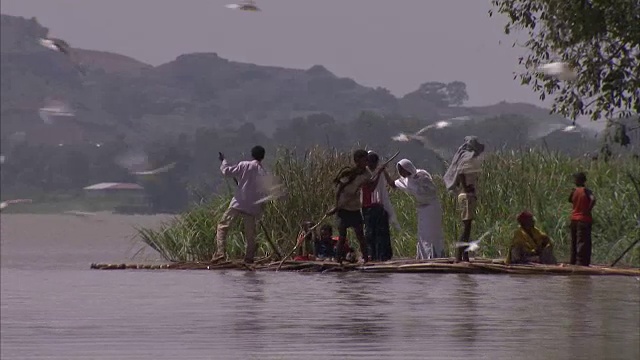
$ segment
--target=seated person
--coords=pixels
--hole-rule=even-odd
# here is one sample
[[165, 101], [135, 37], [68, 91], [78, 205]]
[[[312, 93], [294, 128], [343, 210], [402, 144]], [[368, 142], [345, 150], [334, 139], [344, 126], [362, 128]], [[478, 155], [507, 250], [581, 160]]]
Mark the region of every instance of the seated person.
[[544, 264], [558, 264], [553, 254], [553, 246], [548, 236], [536, 227], [533, 215], [529, 211], [525, 211], [518, 215], [517, 220], [520, 226], [514, 233], [511, 245], [507, 254], [506, 264], [520, 264], [533, 262]]
[[308, 221], [303, 222], [301, 227], [302, 229], [297, 240], [297, 244], [298, 248], [297, 253], [293, 260], [296, 261], [304, 261], [315, 260], [314, 254], [310, 250], [311, 246], [314, 244], [316, 236], [314, 236], [314, 232], [309, 230], [314, 226], [315, 223]]
[[326, 224], [321, 227], [320, 231], [320, 235], [314, 242], [314, 253], [315, 257], [319, 260], [327, 259], [335, 257], [334, 245], [332, 236], [333, 234], [333, 229], [331, 225]]
[[[352, 263], [355, 263], [357, 260], [355, 249], [352, 248], [349, 244], [349, 243], [348, 239], [345, 239], [344, 246], [343, 254], [347, 254], [345, 256], [345, 261]], [[339, 240], [339, 236], [334, 236], [336, 237], [332, 237], [332, 239], [334, 243], [333, 250], [334, 248], [334, 253], [337, 253], [337, 247]]]

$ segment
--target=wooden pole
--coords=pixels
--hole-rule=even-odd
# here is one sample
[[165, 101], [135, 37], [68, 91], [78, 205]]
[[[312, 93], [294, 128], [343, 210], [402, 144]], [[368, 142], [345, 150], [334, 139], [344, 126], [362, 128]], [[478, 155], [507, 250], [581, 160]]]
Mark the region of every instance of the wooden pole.
[[638, 239], [625, 250], [611, 265], [610, 267], [614, 267], [626, 254], [629, 250], [631, 250], [634, 246], [640, 242], [640, 239]]

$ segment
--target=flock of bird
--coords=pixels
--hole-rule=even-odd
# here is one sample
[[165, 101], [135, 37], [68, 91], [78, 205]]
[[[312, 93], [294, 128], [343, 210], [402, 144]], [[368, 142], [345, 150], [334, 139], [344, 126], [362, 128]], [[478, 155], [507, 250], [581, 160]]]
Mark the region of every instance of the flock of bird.
[[[428, 141], [425, 135], [428, 131], [442, 129], [461, 124], [472, 119], [467, 116], [463, 116], [440, 121], [425, 127], [412, 134], [401, 133], [391, 138], [395, 141], [416, 141], [440, 154]], [[74, 111], [62, 101], [54, 100], [49, 100], [45, 106], [39, 109], [39, 115], [43, 122], [49, 125], [54, 123], [56, 118], [65, 117], [75, 117]], [[578, 76], [577, 72], [564, 62], [553, 62], [541, 66], [536, 70], [546, 76], [553, 77], [563, 81], [574, 81]], [[79, 61], [73, 60], [73, 52], [70, 46], [66, 41], [56, 38], [44, 38], [39, 40], [39, 44], [46, 48], [66, 55], [82, 75], [86, 75], [83, 65]], [[273, 176], [265, 176], [262, 186], [267, 195], [256, 203], [262, 203], [283, 197], [286, 193], [283, 185]], [[247, 0], [239, 3], [225, 5], [229, 9], [255, 12], [261, 10], [253, 0]], [[138, 176], [153, 176], [171, 170], [176, 164], [172, 163], [152, 170], [138, 171], [130, 171], [131, 174]], [[0, 211], [11, 204], [33, 202], [29, 199], [16, 199], [0, 202]], [[568, 132], [577, 132], [575, 121], [572, 125], [566, 127], [561, 131]], [[0, 155], [0, 164], [4, 164], [6, 159], [5, 155]], [[77, 210], [74, 214], [81, 214]], [[87, 213], [82, 213], [86, 217]]]

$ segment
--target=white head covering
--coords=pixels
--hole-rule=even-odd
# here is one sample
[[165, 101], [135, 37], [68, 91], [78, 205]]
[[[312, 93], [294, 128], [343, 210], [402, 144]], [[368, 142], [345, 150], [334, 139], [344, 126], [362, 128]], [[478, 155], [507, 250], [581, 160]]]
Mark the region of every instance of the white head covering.
[[400, 167], [411, 174], [407, 177], [402, 177], [394, 182], [396, 187], [414, 196], [419, 207], [420, 206], [428, 205], [438, 200], [435, 187], [431, 174], [422, 169], [417, 169], [411, 161], [407, 159], [403, 159], [398, 162], [396, 166], [399, 171]]

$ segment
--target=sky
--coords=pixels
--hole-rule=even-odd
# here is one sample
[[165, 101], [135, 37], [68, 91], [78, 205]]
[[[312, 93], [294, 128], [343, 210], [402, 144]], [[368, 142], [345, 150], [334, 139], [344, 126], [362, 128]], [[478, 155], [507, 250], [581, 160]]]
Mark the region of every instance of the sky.
[[[514, 78], [514, 73], [522, 70], [518, 64], [518, 57], [524, 54], [524, 49], [511, 47], [514, 39], [502, 33], [507, 19], [501, 16], [489, 18], [490, 0], [255, 0], [263, 11], [256, 13], [226, 9], [224, 5], [236, 0], [1, 0], [0, 11], [4, 14], [33, 17], [50, 30], [50, 36], [63, 38], [74, 47], [116, 52], [156, 66], [171, 61], [181, 54], [197, 52], [216, 52], [219, 56], [235, 61], [303, 69], [320, 64], [338, 76], [352, 78], [362, 85], [385, 87], [398, 97], [418, 88], [420, 84], [429, 81], [449, 82], [457, 80], [466, 82], [470, 100], [467, 105], [488, 105], [502, 101], [531, 103], [550, 108], [550, 101], [541, 102], [537, 94]], [[598, 124], [580, 120], [583, 125], [599, 128]]]

